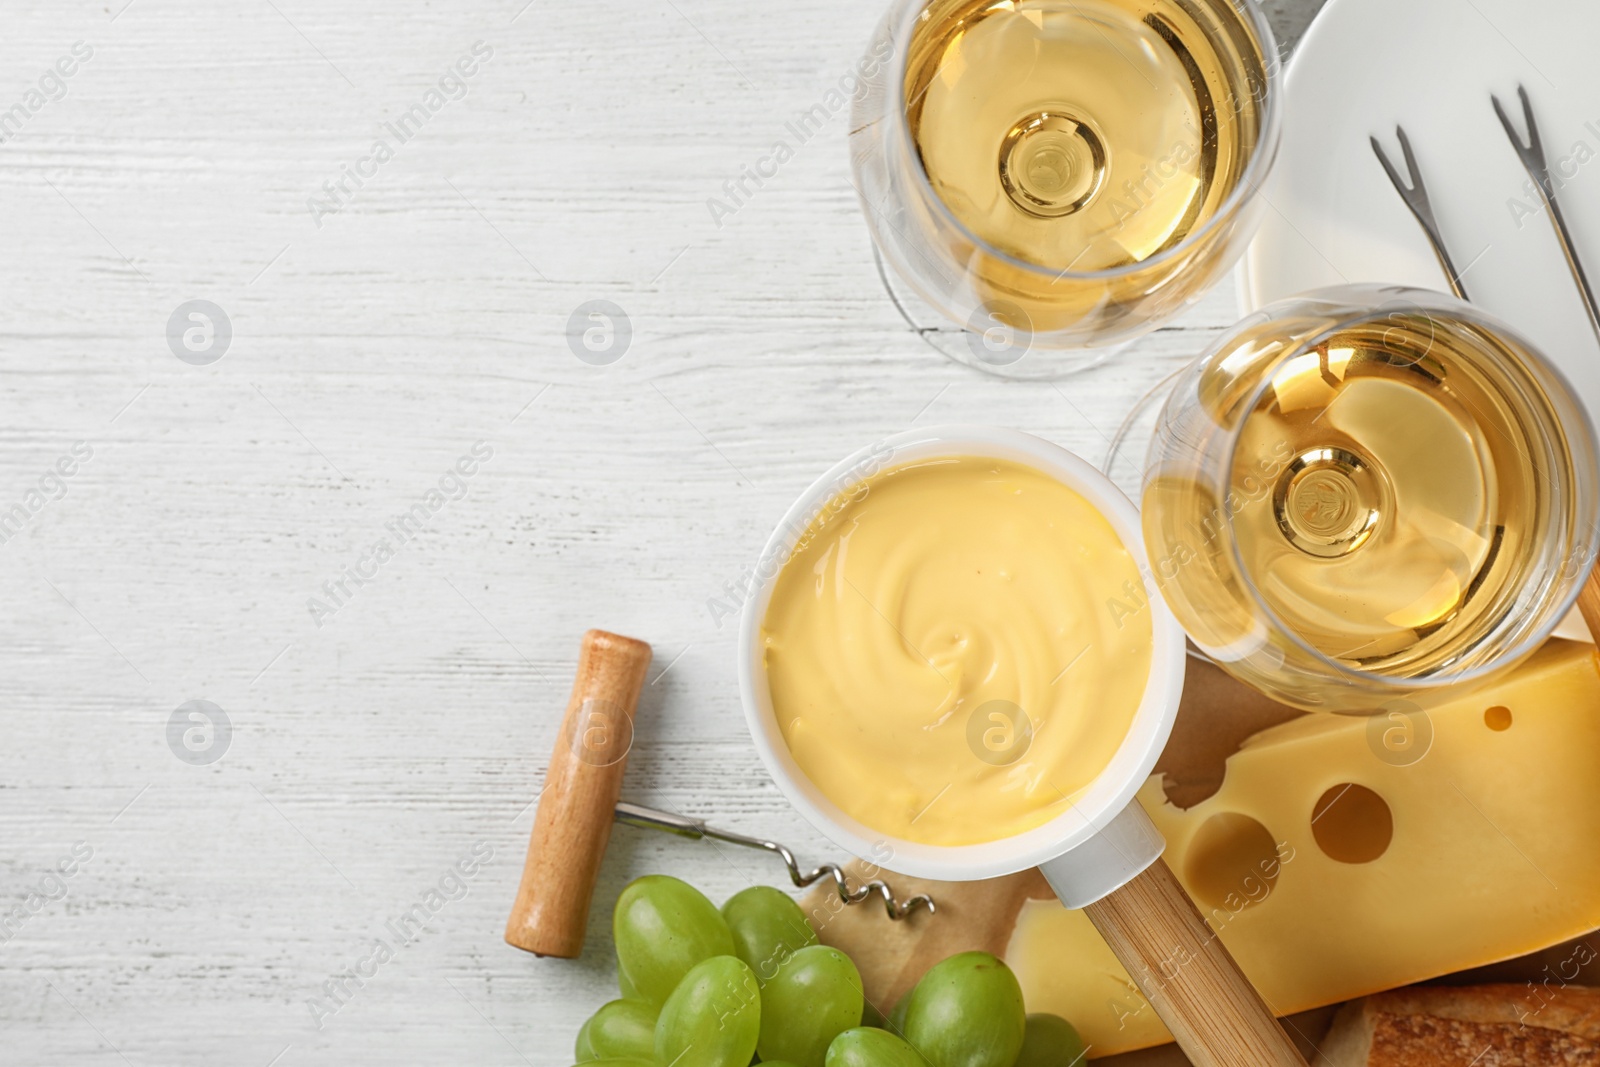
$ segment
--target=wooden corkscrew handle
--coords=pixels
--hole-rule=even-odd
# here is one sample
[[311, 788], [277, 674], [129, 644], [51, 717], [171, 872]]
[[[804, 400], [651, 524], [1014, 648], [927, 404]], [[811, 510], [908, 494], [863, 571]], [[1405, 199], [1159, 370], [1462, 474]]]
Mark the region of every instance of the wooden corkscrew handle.
[[1196, 1067], [1305, 1067], [1307, 1062], [1203, 918], [1165, 862], [1159, 859], [1116, 891], [1083, 909]]
[[592, 629], [584, 635], [574, 683], [540, 797], [520, 887], [506, 926], [505, 941], [540, 956], [576, 958], [582, 951], [593, 892], [612, 826], [633, 734], [633, 717], [653, 651], [647, 642]]

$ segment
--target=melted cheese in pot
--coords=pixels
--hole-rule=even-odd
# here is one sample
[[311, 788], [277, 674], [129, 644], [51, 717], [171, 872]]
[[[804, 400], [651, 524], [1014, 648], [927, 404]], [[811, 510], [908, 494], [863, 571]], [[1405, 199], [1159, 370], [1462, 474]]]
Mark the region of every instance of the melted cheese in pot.
[[895, 466], [848, 489], [822, 510], [780, 572], [762, 625], [768, 681], [781, 733], [804, 774], [839, 808], [868, 827], [901, 839], [946, 846], [990, 842], [1027, 831], [1059, 816], [1106, 767], [1127, 733], [1147, 685], [1153, 632], [1137, 563], [1104, 516], [1075, 491], [1035, 469], [995, 458], [951, 457]]

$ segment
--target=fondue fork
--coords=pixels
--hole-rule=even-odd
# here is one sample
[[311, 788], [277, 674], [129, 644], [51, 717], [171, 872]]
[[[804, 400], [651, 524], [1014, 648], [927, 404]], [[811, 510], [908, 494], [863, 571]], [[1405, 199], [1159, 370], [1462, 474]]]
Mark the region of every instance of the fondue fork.
[[[1507, 136], [1545, 205], [1562, 252], [1583, 302], [1591, 327], [1600, 340], [1600, 306], [1577, 251], [1570, 229], [1559, 204], [1531, 103], [1525, 87], [1519, 85], [1518, 90], [1528, 131], [1525, 141], [1498, 96], [1491, 94], [1493, 108]], [[1427, 190], [1404, 129], [1397, 125], [1396, 130], [1411, 184], [1404, 180], [1375, 137], [1369, 138], [1372, 148], [1396, 190], [1423, 230], [1443, 269], [1453, 294], [1464, 300], [1469, 300], [1434, 214]]]
[[1455, 267], [1437, 223], [1426, 187], [1406, 133], [1402, 126], [1396, 125], [1396, 132], [1410, 178], [1409, 187], [1386, 154], [1376, 136], [1369, 138], [1372, 149], [1403, 201], [1425, 233], [1445, 274], [1453, 295], [1462, 300], [1468, 300], [1460, 275]]
[[[1555, 185], [1551, 178], [1538, 128], [1526, 89], [1519, 84], [1518, 91], [1528, 129], [1526, 143], [1520, 136], [1498, 97], [1491, 95], [1493, 107], [1516, 153], [1543, 199], [1558, 241], [1578, 289], [1596, 337], [1600, 341], [1600, 311], [1597, 307], [1595, 294], [1577, 252], [1564, 216], [1557, 201]], [[1577, 602], [1591, 635], [1600, 643], [1600, 564], [1586, 578]]]
[[1526, 143], [1520, 136], [1498, 97], [1491, 95], [1493, 107], [1514, 149], [1545, 204], [1559, 243], [1584, 303], [1592, 329], [1600, 340], [1600, 310], [1597, 306], [1596, 297], [1577, 252], [1568, 225], [1557, 201], [1555, 186], [1550, 174], [1540, 135], [1526, 88], [1519, 85], [1518, 90], [1528, 130]]
[[[1526, 90], [1519, 85], [1518, 92], [1522, 102], [1529, 133], [1526, 142], [1521, 138], [1498, 98], [1490, 94], [1494, 109], [1522, 163], [1537, 187], [1546, 206], [1559, 243], [1598, 339], [1600, 335], [1600, 314], [1593, 291], [1557, 202], [1555, 188], [1550, 176], [1541, 139]], [[1373, 150], [1405, 203], [1424, 231], [1445, 273], [1453, 294], [1464, 301], [1468, 299], [1437, 224], [1422, 178], [1403, 128], [1396, 126], [1397, 132], [1410, 175], [1411, 185], [1407, 187], [1375, 137], [1370, 139]], [[1577, 605], [1593, 638], [1600, 644], [1600, 563], [1588, 573], [1578, 597]]]

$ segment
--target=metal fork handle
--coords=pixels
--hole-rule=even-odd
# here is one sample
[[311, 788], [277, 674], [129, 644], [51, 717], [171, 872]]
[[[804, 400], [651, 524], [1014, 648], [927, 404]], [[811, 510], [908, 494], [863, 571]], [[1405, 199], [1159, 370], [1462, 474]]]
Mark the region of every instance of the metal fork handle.
[[1506, 134], [1524, 167], [1538, 190], [1548, 212], [1560, 246], [1580, 293], [1592, 328], [1600, 340], [1600, 312], [1595, 293], [1578, 255], [1570, 230], [1557, 200], [1555, 186], [1550, 174], [1539, 131], [1526, 89], [1519, 84], [1518, 90], [1528, 130], [1527, 141], [1522, 138], [1498, 97], [1491, 94], [1492, 104]]
[[922, 908], [933, 914], [937, 910], [934, 900], [926, 894], [919, 894], [902, 901], [895, 900], [891, 887], [881, 880], [873, 880], [851, 889], [842, 868], [834, 864], [825, 864], [803, 874], [794, 854], [782, 844], [709, 826], [703, 821], [626, 802], [619, 802], [614, 809], [615, 821], [639, 828], [660, 831], [695, 840], [710, 839], [773, 853], [784, 863], [796, 888], [805, 888], [824, 878], [831, 878], [841, 900], [849, 906], [875, 896], [883, 900], [889, 918], [898, 921]]

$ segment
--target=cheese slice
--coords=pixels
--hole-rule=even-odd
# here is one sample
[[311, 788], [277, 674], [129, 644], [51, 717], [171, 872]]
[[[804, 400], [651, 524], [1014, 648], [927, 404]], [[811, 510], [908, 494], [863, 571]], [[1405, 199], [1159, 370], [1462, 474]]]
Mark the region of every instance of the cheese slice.
[[[1186, 811], [1167, 803], [1158, 777], [1147, 782], [1138, 796], [1169, 843], [1165, 857], [1235, 958], [1278, 1016], [1302, 1011], [1543, 949], [1600, 926], [1600, 660], [1594, 646], [1552, 641], [1508, 677], [1437, 708], [1375, 717], [1307, 716], [1257, 734], [1229, 759], [1220, 791]], [[1006, 952], [1031, 1011], [1057, 1013], [1076, 1024], [1096, 1058], [1172, 1040], [1087, 918], [1051, 900], [1026, 904]]]

